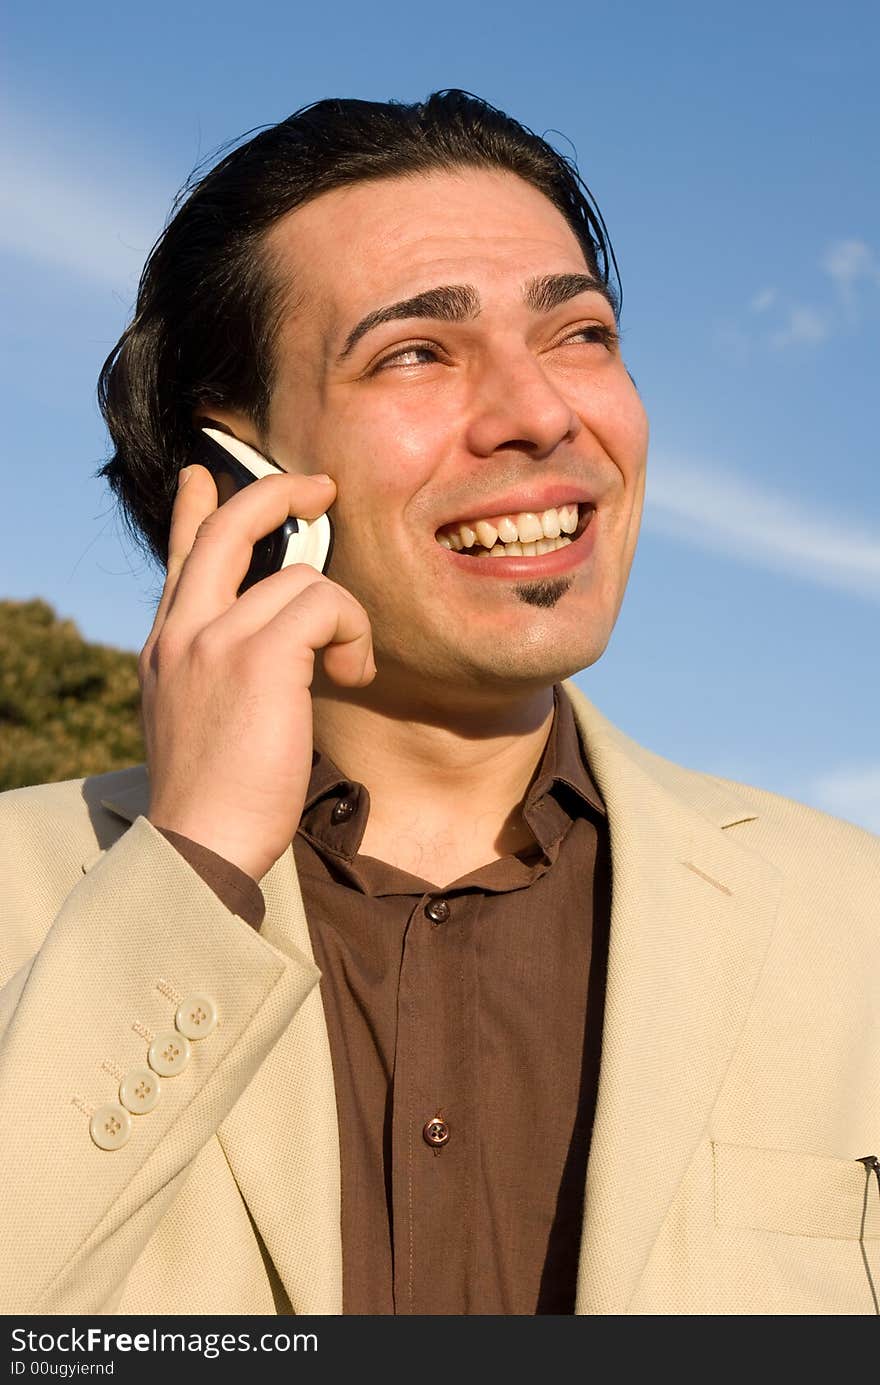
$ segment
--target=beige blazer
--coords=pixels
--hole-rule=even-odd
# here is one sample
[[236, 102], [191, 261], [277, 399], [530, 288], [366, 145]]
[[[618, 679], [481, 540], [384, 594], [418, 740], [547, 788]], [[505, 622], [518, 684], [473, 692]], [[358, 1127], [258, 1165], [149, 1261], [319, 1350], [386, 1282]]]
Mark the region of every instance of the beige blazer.
[[[0, 1311], [6, 1313], [335, 1314], [341, 1312], [340, 1171], [332, 1068], [316, 970], [291, 850], [266, 875], [266, 922], [259, 936], [228, 910], [146, 819], [146, 771], [137, 768], [86, 780], [20, 790], [0, 797], [0, 985]], [[612, 840], [613, 900], [606, 1018], [598, 1105], [587, 1178], [577, 1309], [580, 1314], [872, 1314], [872, 1279], [880, 1294], [880, 1190], [856, 1159], [880, 1150], [880, 840], [855, 827], [769, 793], [682, 768], [634, 744], [568, 683], [595, 778], [607, 803]], [[152, 1036], [173, 1029], [178, 1003], [194, 994], [210, 998], [220, 1018], [148, 1114], [135, 1115], [127, 1144], [105, 1152], [89, 1136], [90, 1113], [116, 1098], [121, 1077], [144, 1064]]]

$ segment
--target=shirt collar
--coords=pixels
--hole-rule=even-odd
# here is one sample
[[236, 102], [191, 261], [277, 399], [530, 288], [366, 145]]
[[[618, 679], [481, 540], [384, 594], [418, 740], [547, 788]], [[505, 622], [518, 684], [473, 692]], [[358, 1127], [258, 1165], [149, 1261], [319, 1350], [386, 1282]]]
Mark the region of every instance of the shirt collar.
[[556, 842], [576, 817], [582, 816], [589, 810], [605, 818], [606, 808], [590, 771], [570, 700], [559, 685], [554, 685], [554, 716], [541, 761], [524, 800], [522, 815], [545, 853]]
[[[605, 806], [588, 766], [570, 700], [559, 685], [554, 685], [554, 714], [544, 751], [523, 803], [523, 817], [543, 851], [548, 852], [568, 828], [573, 819], [590, 812], [606, 816]], [[370, 805], [367, 787], [349, 778], [316, 746], [313, 752], [311, 774], [299, 830], [319, 848], [351, 861], [357, 854], [366, 829]]]

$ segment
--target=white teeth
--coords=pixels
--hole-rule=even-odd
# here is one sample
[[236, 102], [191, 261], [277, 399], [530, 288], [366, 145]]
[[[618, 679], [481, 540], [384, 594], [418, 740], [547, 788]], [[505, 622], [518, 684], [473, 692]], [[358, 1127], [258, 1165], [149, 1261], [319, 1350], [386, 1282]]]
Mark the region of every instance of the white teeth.
[[499, 536], [498, 530], [487, 521], [481, 520], [476, 523], [475, 528], [477, 541], [484, 547], [489, 550], [493, 548]]
[[[525, 543], [513, 542], [505, 544], [498, 542], [482, 556], [497, 557], [530, 556], [536, 556], [555, 551], [571, 544], [573, 539], [565, 535], [552, 539], [543, 539], [533, 543]], [[454, 544], [450, 542], [441, 545], [448, 548], [455, 548]]]
[[[554, 547], [546, 548], [541, 545], [552, 544], [562, 536], [574, 534], [578, 524], [579, 509], [576, 503], [540, 512], [522, 512], [514, 516], [503, 516], [496, 525], [486, 520], [465, 523], [436, 536], [442, 547], [458, 552], [478, 546], [489, 552], [501, 551], [502, 546], [516, 545], [528, 554], [554, 551]], [[540, 546], [533, 550], [535, 543]]]
[[490, 551], [489, 556], [536, 556], [547, 553], [571, 544], [572, 540], [567, 537], [561, 537], [554, 539], [547, 539], [531, 543], [521, 544], [516, 542], [503, 545], [499, 543]]
[[520, 543], [531, 543], [543, 537], [541, 522], [536, 513], [529, 512], [523, 512], [517, 515], [516, 524]]

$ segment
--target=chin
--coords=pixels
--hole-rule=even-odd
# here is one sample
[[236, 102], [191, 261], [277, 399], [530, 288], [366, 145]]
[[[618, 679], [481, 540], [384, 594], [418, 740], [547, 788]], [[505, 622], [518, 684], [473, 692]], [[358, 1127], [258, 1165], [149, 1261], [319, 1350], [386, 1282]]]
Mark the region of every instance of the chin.
[[[521, 647], [515, 651], [496, 648], [488, 660], [483, 650], [479, 658], [474, 650], [462, 651], [458, 676], [478, 683], [485, 688], [496, 686], [508, 689], [518, 686], [523, 692], [550, 686], [568, 678], [597, 662], [607, 647], [607, 640], [585, 644], [581, 641], [562, 652], [559, 647], [549, 648], [542, 643]], [[454, 681], [454, 674], [448, 672], [447, 677], [450, 682]]]
[[[580, 601], [567, 607], [557, 603], [560, 594], [545, 582], [521, 585], [516, 606], [493, 618], [493, 612], [470, 613], [447, 611], [441, 619], [433, 609], [428, 620], [419, 621], [413, 611], [372, 613], [374, 644], [379, 671], [396, 669], [396, 678], [407, 684], [441, 684], [448, 689], [509, 691], [517, 687], [524, 692], [552, 685], [596, 663], [606, 649], [614, 623], [606, 602]], [[406, 630], [418, 635], [415, 639], [401, 634]]]

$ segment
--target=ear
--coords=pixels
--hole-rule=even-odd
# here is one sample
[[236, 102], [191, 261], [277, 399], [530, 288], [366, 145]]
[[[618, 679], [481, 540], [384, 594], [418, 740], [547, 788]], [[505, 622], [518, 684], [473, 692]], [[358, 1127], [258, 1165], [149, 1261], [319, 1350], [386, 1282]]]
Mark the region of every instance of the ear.
[[241, 412], [207, 404], [196, 406], [193, 412], [193, 423], [196, 427], [214, 424], [224, 431], [246, 443], [258, 451], [263, 451], [263, 444], [251, 417]]

